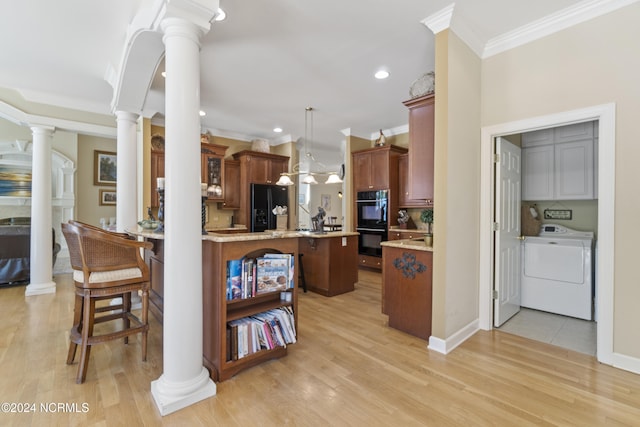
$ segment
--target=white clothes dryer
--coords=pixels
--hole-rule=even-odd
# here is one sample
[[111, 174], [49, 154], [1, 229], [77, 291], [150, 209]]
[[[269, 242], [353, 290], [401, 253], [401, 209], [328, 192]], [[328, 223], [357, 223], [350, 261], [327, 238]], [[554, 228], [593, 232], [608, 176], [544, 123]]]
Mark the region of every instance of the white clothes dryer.
[[594, 236], [593, 232], [580, 232], [557, 224], [543, 224], [538, 236], [526, 237], [522, 244], [522, 273], [521, 306], [592, 321], [593, 269], [592, 249]]

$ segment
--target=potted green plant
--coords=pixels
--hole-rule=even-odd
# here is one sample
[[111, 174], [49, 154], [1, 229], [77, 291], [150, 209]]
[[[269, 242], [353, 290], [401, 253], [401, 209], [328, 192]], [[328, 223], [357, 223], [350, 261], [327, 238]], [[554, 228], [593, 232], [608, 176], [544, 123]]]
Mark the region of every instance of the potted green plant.
[[425, 244], [428, 246], [432, 246], [433, 240], [432, 228], [433, 218], [433, 208], [429, 208], [422, 210], [420, 217], [421, 221], [427, 225], [427, 232], [425, 235]]

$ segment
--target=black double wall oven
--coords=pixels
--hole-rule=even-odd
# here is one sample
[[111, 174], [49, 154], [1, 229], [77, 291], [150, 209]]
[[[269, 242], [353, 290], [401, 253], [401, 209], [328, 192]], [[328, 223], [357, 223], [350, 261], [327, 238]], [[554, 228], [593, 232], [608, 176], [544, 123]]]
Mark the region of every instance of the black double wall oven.
[[359, 234], [359, 239], [358, 250], [359, 254], [377, 257], [382, 257], [382, 248], [380, 243], [387, 240], [388, 230], [388, 190], [372, 191], [358, 192], [356, 201], [357, 217], [357, 221], [356, 230]]

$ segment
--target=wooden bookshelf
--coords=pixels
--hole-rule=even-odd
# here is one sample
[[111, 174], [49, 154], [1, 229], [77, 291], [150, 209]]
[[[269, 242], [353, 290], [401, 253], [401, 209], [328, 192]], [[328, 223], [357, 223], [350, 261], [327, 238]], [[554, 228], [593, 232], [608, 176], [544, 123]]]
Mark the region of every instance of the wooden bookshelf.
[[292, 306], [294, 314], [294, 322], [297, 330], [297, 294], [298, 278], [294, 270], [293, 288], [286, 290], [292, 294], [291, 302], [282, 301], [280, 297], [281, 292], [271, 292], [244, 299], [227, 300], [227, 261], [245, 258], [256, 258], [267, 253], [279, 253], [292, 254], [296, 263], [295, 267], [297, 272], [298, 252], [298, 238], [283, 238], [271, 240], [255, 240], [224, 242], [218, 242], [207, 240], [203, 241], [203, 322], [203, 353], [205, 366], [210, 370], [213, 381], [223, 381], [246, 369], [268, 360], [287, 355], [287, 347], [279, 347], [269, 350], [262, 350], [237, 360], [227, 360], [227, 322], [285, 306]]

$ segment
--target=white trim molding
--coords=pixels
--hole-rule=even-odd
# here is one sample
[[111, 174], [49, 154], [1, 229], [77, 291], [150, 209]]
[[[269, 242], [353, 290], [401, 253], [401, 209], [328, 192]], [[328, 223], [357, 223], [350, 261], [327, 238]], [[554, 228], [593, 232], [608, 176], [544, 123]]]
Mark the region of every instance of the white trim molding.
[[539, 39], [573, 26], [637, 2], [639, 0], [585, 0], [571, 6], [508, 32], [489, 40], [485, 45], [482, 57], [484, 59], [503, 52]]
[[615, 279], [614, 271], [615, 225], [615, 103], [610, 103], [585, 108], [485, 127], [481, 128], [481, 207], [480, 215], [479, 328], [486, 330], [493, 329], [493, 318], [492, 301], [494, 253], [492, 224], [494, 195], [493, 190], [494, 175], [492, 157], [494, 150], [494, 141], [496, 137], [575, 123], [595, 120], [599, 120], [598, 177], [598, 268], [596, 282], [598, 299], [597, 310], [597, 357], [600, 362], [633, 371], [635, 367], [640, 366], [640, 362], [628, 363], [626, 358], [616, 357], [614, 362], [613, 344], [614, 318], [613, 320]]
[[422, 20], [421, 22], [426, 26], [435, 34], [436, 34], [450, 27], [451, 21], [453, 14], [455, 3], [451, 3], [451, 4], [437, 12]]
[[448, 354], [473, 335], [480, 329], [478, 319], [476, 319], [453, 334], [444, 340], [431, 335], [429, 339], [428, 349], [436, 351], [443, 354]]

